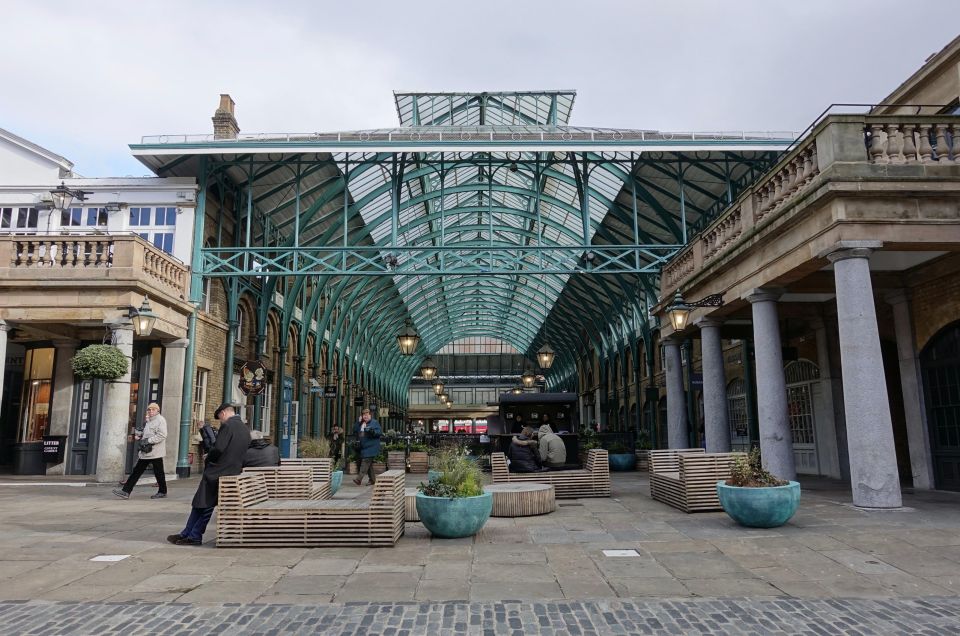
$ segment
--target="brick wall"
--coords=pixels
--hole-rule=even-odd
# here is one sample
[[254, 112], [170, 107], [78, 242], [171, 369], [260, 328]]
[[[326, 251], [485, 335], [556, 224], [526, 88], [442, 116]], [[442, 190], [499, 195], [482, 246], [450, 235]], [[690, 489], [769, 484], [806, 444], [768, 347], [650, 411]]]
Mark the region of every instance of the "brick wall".
[[922, 351], [924, 347], [941, 329], [960, 319], [960, 271], [960, 258], [955, 257], [935, 267], [927, 268], [926, 272], [931, 275], [927, 280], [912, 287], [912, 316], [915, 332], [917, 352]]

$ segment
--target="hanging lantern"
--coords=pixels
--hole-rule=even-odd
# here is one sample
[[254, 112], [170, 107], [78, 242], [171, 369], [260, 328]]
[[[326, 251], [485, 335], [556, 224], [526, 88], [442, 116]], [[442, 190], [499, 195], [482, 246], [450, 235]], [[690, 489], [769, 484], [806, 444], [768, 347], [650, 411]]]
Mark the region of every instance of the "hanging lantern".
[[447, 409], [452, 409], [453, 404], [451, 401], [447, 401], [446, 404]]
[[422, 377], [426, 380], [432, 380], [436, 377], [437, 373], [437, 368], [429, 357], [423, 363], [420, 369]]
[[439, 401], [442, 403], [446, 403], [449, 401], [449, 397], [446, 393], [442, 393], [439, 397]]
[[140, 308], [130, 312], [136, 335], [144, 337], [149, 336], [152, 332], [155, 322], [156, 324], [157, 316], [152, 310], [147, 297], [145, 296]]
[[537, 359], [539, 364], [542, 369], [549, 369], [553, 363], [555, 357], [555, 353], [549, 344], [545, 344], [537, 351]]
[[692, 307], [685, 302], [679, 290], [677, 290], [672, 304], [665, 310], [668, 316], [674, 331], [678, 332], [682, 331], [686, 328], [689, 316]]
[[398, 345], [402, 354], [408, 356], [413, 354], [419, 344], [420, 336], [413, 327], [411, 321], [407, 320], [404, 328], [397, 337]]
[[533, 388], [535, 384], [536, 380], [536, 376], [531, 370], [527, 369], [521, 376], [521, 381], [524, 388]]
[[437, 378], [432, 384], [435, 395], [439, 397], [444, 391], [444, 384], [440, 378]]
[[523, 388], [520, 385], [513, 387], [510, 392], [513, 394], [520, 394], [523, 392]]

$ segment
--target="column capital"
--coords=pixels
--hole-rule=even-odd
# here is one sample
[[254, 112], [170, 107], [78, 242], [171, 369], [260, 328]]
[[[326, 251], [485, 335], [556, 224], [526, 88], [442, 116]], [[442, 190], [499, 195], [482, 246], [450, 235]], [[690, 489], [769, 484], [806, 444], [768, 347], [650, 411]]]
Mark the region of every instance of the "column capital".
[[683, 343], [684, 339], [675, 334], [671, 334], [671, 335], [661, 339], [660, 343], [665, 346], [675, 346], [679, 347]]
[[882, 248], [884, 242], [875, 240], [842, 240], [823, 250], [817, 255], [821, 258], [825, 258], [832, 262], [853, 258], [868, 258], [874, 250]]
[[166, 341], [162, 343], [165, 349], [170, 349], [185, 348], [189, 346], [189, 339], [185, 338], [170, 341]]
[[883, 298], [885, 302], [891, 305], [897, 305], [908, 302], [911, 298], [911, 292], [903, 288], [892, 290], [884, 295]]
[[753, 288], [741, 297], [752, 304], [762, 302], [775, 302], [783, 295], [784, 291], [782, 288], [774, 287]]
[[702, 317], [694, 323], [699, 329], [710, 328], [717, 328], [721, 327], [725, 322], [717, 318], [709, 317]]

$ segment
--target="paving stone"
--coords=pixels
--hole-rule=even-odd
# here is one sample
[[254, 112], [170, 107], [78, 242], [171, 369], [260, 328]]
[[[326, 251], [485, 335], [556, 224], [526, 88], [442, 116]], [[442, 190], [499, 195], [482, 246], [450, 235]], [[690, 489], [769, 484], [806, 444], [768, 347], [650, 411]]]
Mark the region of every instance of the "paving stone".
[[671, 578], [641, 578], [607, 577], [608, 583], [620, 597], [650, 596], [667, 597], [681, 597], [690, 595], [688, 589], [678, 580]]
[[418, 583], [415, 595], [415, 599], [419, 601], [443, 601], [460, 600], [465, 601], [469, 599], [470, 595], [470, 585], [467, 580], [455, 579], [423, 579]]
[[250, 565], [233, 563], [234, 564], [224, 569], [215, 575], [216, 580], [221, 581], [268, 581], [273, 582], [286, 575], [291, 572], [289, 568], [281, 565]]
[[540, 581], [530, 582], [524, 581], [507, 580], [503, 581], [474, 581], [470, 588], [470, 601], [515, 599], [520, 600], [536, 599], [538, 600], [559, 599], [565, 598], [557, 581], [550, 582]]
[[252, 602], [262, 595], [271, 586], [271, 582], [261, 580], [257, 581], [249, 580], [242, 581], [214, 581], [200, 585], [177, 599], [177, 603], [211, 603], [220, 604], [225, 602], [240, 603], [248, 603]]
[[305, 558], [295, 565], [290, 572], [290, 576], [321, 575], [340, 575], [347, 576], [355, 571], [360, 562], [359, 560], [351, 559], [323, 558]]
[[347, 576], [312, 575], [304, 576], [295, 576], [291, 575], [283, 578], [270, 587], [266, 593], [282, 595], [317, 595], [332, 594], [340, 590], [347, 580]]
[[175, 593], [184, 594], [199, 586], [212, 580], [212, 576], [206, 575], [180, 575], [160, 574], [148, 578], [133, 586], [129, 589], [134, 592], [144, 592]]
[[716, 578], [728, 577], [732, 574], [747, 575], [748, 571], [729, 558], [722, 554], [688, 553], [655, 554], [656, 561], [679, 579]]
[[471, 578], [476, 581], [509, 581], [550, 582], [555, 580], [554, 572], [544, 564], [520, 564], [514, 565], [498, 563], [487, 563], [475, 562], [472, 569]]
[[709, 578], [707, 579], [690, 579], [682, 581], [684, 586], [694, 595], [704, 597], [763, 597], [780, 596], [784, 594], [781, 590], [770, 583], [759, 579], [751, 578]]

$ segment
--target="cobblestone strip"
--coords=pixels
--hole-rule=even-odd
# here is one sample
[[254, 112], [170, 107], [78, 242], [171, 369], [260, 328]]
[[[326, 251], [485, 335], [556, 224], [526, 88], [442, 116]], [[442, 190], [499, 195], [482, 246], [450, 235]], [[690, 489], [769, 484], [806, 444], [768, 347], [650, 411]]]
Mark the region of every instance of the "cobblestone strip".
[[444, 634], [578, 636], [617, 634], [718, 634], [743, 635], [794, 634], [824, 635], [831, 634], [960, 634], [960, 598], [933, 598], [873, 600], [860, 599], [772, 600], [722, 599], [553, 602], [399, 603], [358, 603], [311, 605], [194, 605], [175, 603], [152, 603], [0, 602], [0, 634], [161, 635], [200, 634], [271, 634], [310, 633], [397, 636], [421, 634]]

